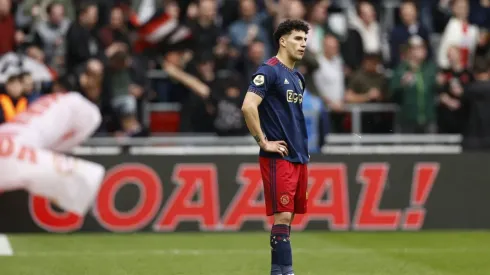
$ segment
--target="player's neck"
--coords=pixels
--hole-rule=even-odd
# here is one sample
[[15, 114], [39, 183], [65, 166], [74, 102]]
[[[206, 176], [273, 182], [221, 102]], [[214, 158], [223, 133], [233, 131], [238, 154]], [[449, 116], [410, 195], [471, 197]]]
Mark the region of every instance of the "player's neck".
[[283, 53], [279, 52], [278, 53], [276, 56], [277, 59], [286, 66], [290, 69], [293, 70], [295, 66], [295, 61], [294, 61], [289, 58], [288, 58], [286, 54], [281, 54]]

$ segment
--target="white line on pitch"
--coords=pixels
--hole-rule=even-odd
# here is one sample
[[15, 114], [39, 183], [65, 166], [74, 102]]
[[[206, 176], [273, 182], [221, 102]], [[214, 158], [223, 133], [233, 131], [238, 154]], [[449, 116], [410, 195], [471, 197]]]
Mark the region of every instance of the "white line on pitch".
[[11, 256], [13, 255], [13, 251], [7, 236], [3, 234], [0, 234], [0, 256]]
[[[73, 251], [69, 250], [65, 251], [17, 251], [14, 256], [29, 257], [49, 257], [96, 256], [105, 256], [160, 255], [181, 255], [185, 256], [200, 255], [257, 255], [270, 253], [268, 249], [258, 250], [252, 249], [232, 250], [234, 249], [212, 250], [175, 249], [144, 249], [140, 250], [87, 250]], [[358, 254], [381, 253], [394, 253], [417, 254], [448, 253], [452, 254], [463, 253], [490, 253], [490, 249], [455, 248], [397, 248], [375, 249], [352, 248], [310, 249], [299, 248], [293, 249], [293, 254], [309, 254], [313, 255], [326, 254]]]

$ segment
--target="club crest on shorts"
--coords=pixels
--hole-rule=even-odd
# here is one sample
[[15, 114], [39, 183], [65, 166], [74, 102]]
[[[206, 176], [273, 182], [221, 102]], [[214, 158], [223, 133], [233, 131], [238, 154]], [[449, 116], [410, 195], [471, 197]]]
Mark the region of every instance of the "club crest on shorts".
[[282, 195], [280, 199], [281, 204], [285, 206], [285, 205], [289, 204], [290, 200], [288, 195]]
[[260, 86], [264, 84], [265, 80], [263, 75], [258, 75], [253, 79], [253, 83], [258, 86]]

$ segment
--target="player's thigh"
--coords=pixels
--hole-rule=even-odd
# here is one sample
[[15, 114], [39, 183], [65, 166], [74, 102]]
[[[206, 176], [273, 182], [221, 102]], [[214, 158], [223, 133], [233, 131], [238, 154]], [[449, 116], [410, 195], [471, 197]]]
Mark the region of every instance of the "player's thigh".
[[298, 173], [298, 177], [297, 188], [295, 194], [294, 200], [295, 202], [295, 206], [294, 213], [301, 214], [303, 214], [307, 212], [308, 197], [308, 169], [306, 164], [297, 164], [296, 167], [296, 172]]
[[296, 190], [297, 180], [297, 176], [294, 172], [292, 163], [281, 159], [261, 158], [260, 163], [261, 170], [264, 187], [264, 191], [267, 215], [271, 215], [275, 213], [288, 212], [294, 212], [294, 198]]

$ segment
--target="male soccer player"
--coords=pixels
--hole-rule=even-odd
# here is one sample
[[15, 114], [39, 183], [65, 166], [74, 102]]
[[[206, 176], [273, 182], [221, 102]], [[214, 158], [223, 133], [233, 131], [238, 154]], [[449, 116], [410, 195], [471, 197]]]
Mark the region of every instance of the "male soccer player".
[[14, 120], [0, 126], [0, 191], [9, 191], [19, 189], [24, 189], [33, 194], [43, 196], [51, 200], [64, 210], [72, 212], [81, 216], [85, 215], [96, 197], [106, 171], [101, 165], [91, 162], [57, 153], [70, 150], [88, 138], [100, 125], [101, 117], [98, 107], [76, 92], [51, 94], [41, 97], [24, 112], [17, 115]]
[[306, 44], [306, 38], [309, 28], [305, 22], [297, 20], [287, 20], [279, 25], [274, 34], [274, 40], [279, 46], [278, 54], [262, 65], [254, 75], [243, 103], [242, 109], [248, 128], [260, 147], [260, 155], [259, 159], [264, 188], [267, 216], [274, 215], [274, 224], [271, 231], [270, 242], [272, 248], [271, 257], [271, 275], [294, 275], [292, 264], [292, 252], [290, 242], [290, 226], [295, 214], [305, 214], [307, 206], [307, 163], [309, 159], [307, 144], [307, 132], [302, 107], [302, 101], [305, 85], [304, 77], [294, 69], [295, 62], [301, 60], [305, 52]]

